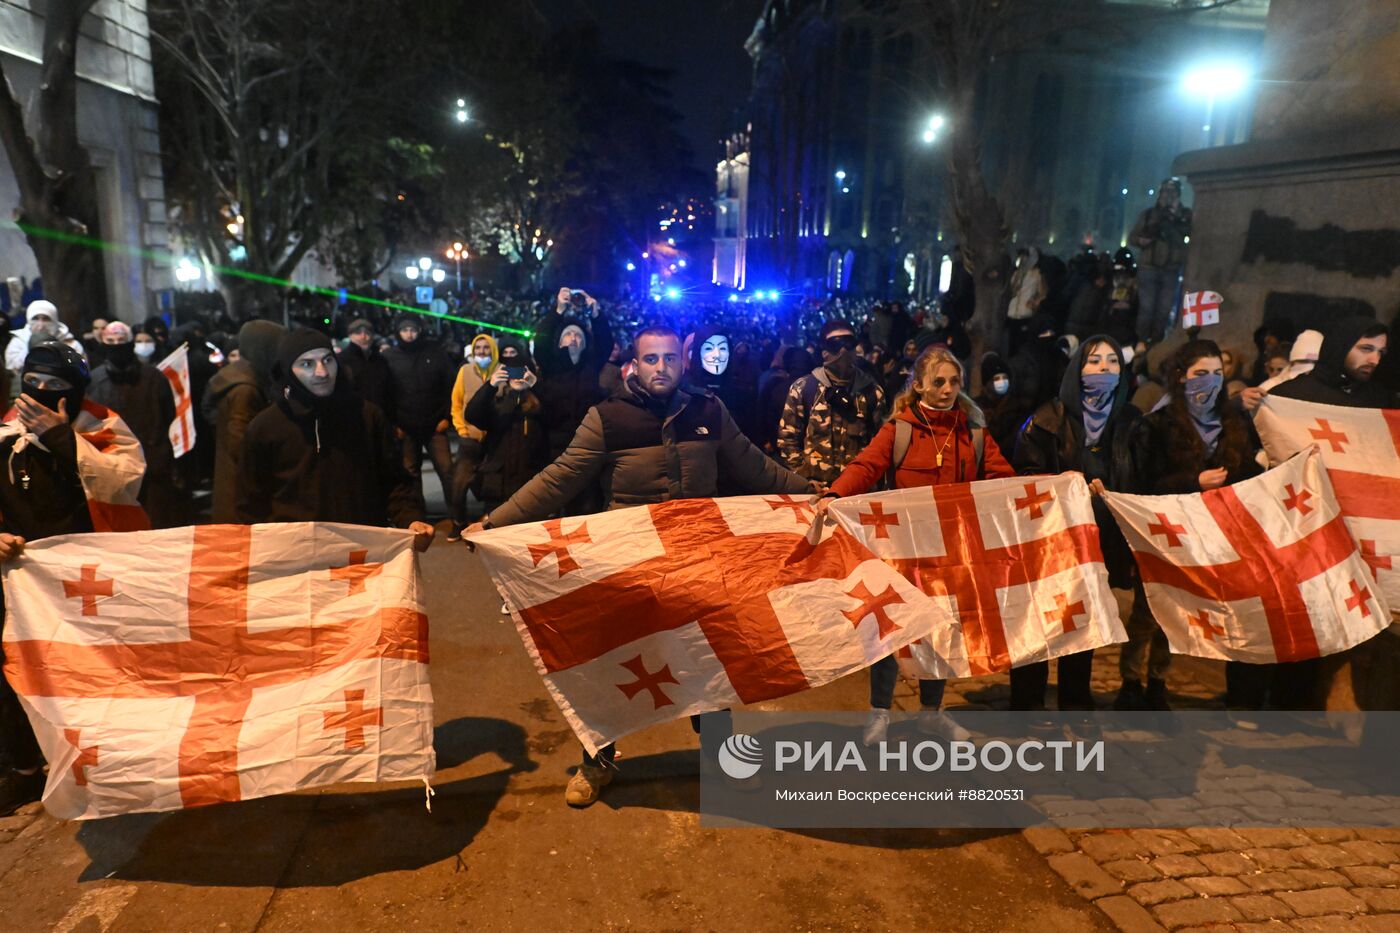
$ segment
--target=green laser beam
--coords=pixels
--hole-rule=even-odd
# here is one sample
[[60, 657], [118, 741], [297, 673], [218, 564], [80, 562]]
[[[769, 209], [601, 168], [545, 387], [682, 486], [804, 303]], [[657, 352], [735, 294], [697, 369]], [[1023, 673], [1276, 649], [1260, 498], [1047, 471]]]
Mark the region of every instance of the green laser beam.
[[[146, 259], [173, 268], [178, 257], [168, 251], [148, 250], [63, 231], [49, 229], [22, 222], [6, 222], [5, 226], [13, 226], [27, 235]], [[353, 293], [345, 290], [346, 301], [421, 315], [437, 320], [447, 320], [520, 335], [527, 339], [534, 337], [532, 331], [450, 314], [437, 315], [417, 307]], [[219, 275], [246, 280], [288, 289], [296, 288], [316, 294], [339, 299], [342, 290], [318, 286], [300, 286], [288, 280], [236, 268], [220, 266], [210, 266]]]

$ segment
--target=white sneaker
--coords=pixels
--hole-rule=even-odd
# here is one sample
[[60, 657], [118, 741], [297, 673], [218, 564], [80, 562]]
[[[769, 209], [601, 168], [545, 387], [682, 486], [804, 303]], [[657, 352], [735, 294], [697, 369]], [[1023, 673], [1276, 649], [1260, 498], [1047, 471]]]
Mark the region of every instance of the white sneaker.
[[970, 740], [971, 734], [952, 720], [948, 715], [939, 709], [933, 708], [922, 708], [918, 716], [918, 728], [921, 733], [928, 735], [937, 735], [951, 741], [965, 741]]
[[862, 744], [868, 747], [876, 746], [886, 739], [890, 715], [888, 710], [882, 709], [871, 709], [868, 720], [862, 735]]

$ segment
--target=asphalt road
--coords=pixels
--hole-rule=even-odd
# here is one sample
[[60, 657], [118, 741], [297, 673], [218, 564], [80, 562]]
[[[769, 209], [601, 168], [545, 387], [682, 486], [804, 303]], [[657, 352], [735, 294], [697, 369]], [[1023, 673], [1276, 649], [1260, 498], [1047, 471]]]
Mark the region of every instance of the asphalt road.
[[[440, 542], [423, 559], [429, 606], [438, 763], [432, 813], [424, 809], [424, 788], [354, 785], [176, 813], [63, 824], [44, 815], [0, 847], [0, 929], [9, 931], [282, 930], [533, 929], [879, 929], [1075, 931], [1113, 928], [1101, 914], [1072, 891], [1015, 831], [791, 831], [708, 829], [699, 826], [696, 740], [686, 722], [648, 730], [621, 743], [622, 772], [598, 805], [580, 812], [565, 807], [562, 791], [579, 754], [572, 733], [545, 692], [479, 563], [462, 545]], [[791, 708], [860, 709], [866, 700], [866, 677], [859, 675], [782, 702]]]

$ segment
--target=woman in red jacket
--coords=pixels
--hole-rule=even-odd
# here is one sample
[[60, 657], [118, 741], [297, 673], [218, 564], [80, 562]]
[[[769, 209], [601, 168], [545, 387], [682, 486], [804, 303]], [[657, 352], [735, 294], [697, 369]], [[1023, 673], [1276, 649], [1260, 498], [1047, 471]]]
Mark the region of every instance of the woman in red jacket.
[[[943, 347], [929, 347], [916, 359], [908, 385], [893, 400], [891, 417], [862, 452], [843, 470], [817, 508], [823, 513], [833, 497], [862, 494], [874, 488], [894, 467], [894, 486], [901, 489], [1015, 476], [1015, 472], [985, 428], [982, 412], [963, 392], [964, 370], [959, 360]], [[898, 670], [896, 658], [892, 654], [870, 666], [871, 714], [862, 738], [866, 745], [876, 745], [885, 738]], [[944, 680], [919, 680], [921, 730], [956, 738], [966, 738], [966, 734], [940, 712], [945, 684]], [[893, 465], [897, 421], [907, 422], [911, 428], [910, 444], [901, 462]]]

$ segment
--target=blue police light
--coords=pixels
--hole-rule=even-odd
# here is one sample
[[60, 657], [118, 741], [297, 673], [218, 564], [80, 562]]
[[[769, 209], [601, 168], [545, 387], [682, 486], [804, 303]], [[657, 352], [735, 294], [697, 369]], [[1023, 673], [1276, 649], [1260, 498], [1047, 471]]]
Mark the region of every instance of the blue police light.
[[665, 294], [667, 298], [674, 300], [680, 298], [680, 290], [674, 287], [666, 288]]
[[739, 298], [738, 293], [731, 293], [728, 297], [728, 301], [732, 303], [734, 302], [738, 302]]
[[777, 290], [770, 290], [768, 294], [769, 300], [774, 301], [779, 300], [780, 295]]

